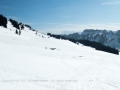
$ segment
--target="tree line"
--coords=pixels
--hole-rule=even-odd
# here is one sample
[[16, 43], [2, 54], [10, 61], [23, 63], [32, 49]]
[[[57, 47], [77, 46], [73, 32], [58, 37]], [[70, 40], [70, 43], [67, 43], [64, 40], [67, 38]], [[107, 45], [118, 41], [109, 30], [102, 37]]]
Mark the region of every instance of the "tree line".
[[2, 15], [0, 15], [0, 26], [2, 26], [6, 28], [7, 28], [7, 18]]
[[78, 40], [67, 38], [61, 35], [57, 35], [49, 33], [46, 34], [57, 39], [61, 39], [68, 40], [76, 44], [79, 44], [80, 43], [86, 46], [89, 46], [96, 49], [97, 50], [98, 50], [111, 53], [119, 55], [119, 50], [116, 49], [108, 46], [103, 45], [100, 43], [92, 41], [86, 40]]

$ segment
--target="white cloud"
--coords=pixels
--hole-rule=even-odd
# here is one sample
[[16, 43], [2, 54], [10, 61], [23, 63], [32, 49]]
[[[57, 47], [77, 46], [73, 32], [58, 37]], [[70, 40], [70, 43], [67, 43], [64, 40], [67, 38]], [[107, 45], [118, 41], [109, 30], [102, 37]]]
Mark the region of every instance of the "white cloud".
[[63, 18], [71, 18], [71, 16], [67, 15], [69, 16], [63, 16]]
[[115, 1], [111, 2], [105, 2], [101, 4], [103, 5], [120, 5], [120, 1]]
[[46, 23], [52, 25], [54, 25], [59, 23]]
[[6, 16], [9, 18], [17, 20], [20, 18], [13, 16]]
[[67, 31], [80, 32], [84, 30], [85, 29], [98, 29], [105, 30], [103, 29], [110, 30], [114, 30], [112, 31], [120, 30], [120, 23], [109, 23], [103, 24], [99, 23], [95, 24], [96, 23], [82, 24], [73, 24], [68, 23], [64, 24], [55, 24], [59, 26], [55, 28], [38, 29], [39, 30], [42, 32], [47, 33], [49, 32], [57, 34], [64, 32], [62, 31]]
[[34, 23], [28, 22], [24, 22], [24, 24], [32, 25], [37, 24], [39, 23]]

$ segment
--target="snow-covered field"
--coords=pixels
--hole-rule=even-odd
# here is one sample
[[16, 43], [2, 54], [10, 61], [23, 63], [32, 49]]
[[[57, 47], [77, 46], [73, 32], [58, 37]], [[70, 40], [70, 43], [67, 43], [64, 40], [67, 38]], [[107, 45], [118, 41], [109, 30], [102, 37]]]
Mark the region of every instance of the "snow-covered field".
[[[63, 40], [59, 40], [52, 38], [48, 38], [48, 36], [41, 34], [40, 35], [40, 36], [35, 35], [35, 32], [28, 30], [27, 29], [22, 31], [22, 35], [21, 36], [14, 34], [14, 32], [4, 28], [0, 27], [0, 90], [120, 90], [120, 56], [100, 51], [97, 51], [92, 48], [81, 45], [77, 45], [71, 42]], [[51, 50], [51, 48], [56, 48], [55, 50]], [[44, 38], [41, 37], [43, 36]]]

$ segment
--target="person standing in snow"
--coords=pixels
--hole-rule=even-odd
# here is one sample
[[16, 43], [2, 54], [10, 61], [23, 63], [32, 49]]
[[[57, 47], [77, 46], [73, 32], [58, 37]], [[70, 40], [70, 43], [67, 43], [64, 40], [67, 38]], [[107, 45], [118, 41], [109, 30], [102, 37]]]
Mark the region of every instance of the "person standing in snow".
[[21, 30], [19, 30], [19, 35], [21, 35]]
[[18, 34], [18, 30], [16, 29], [15, 33]]

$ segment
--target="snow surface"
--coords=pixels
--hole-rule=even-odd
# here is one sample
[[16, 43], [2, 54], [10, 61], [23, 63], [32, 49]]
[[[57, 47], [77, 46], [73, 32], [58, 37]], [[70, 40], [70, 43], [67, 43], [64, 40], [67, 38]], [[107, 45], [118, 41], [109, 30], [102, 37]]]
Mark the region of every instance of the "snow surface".
[[[15, 30], [11, 31], [2, 27], [0, 27], [0, 90], [120, 90], [120, 56], [100, 51], [98, 51], [92, 48], [81, 45], [77, 45], [73, 43], [66, 40], [58, 40], [45, 35], [41, 33], [38, 34], [40, 35], [36, 35], [35, 32], [31, 31], [26, 28], [22, 31], [22, 35], [20, 36], [15, 34]], [[51, 48], [56, 48], [52, 51]]]

